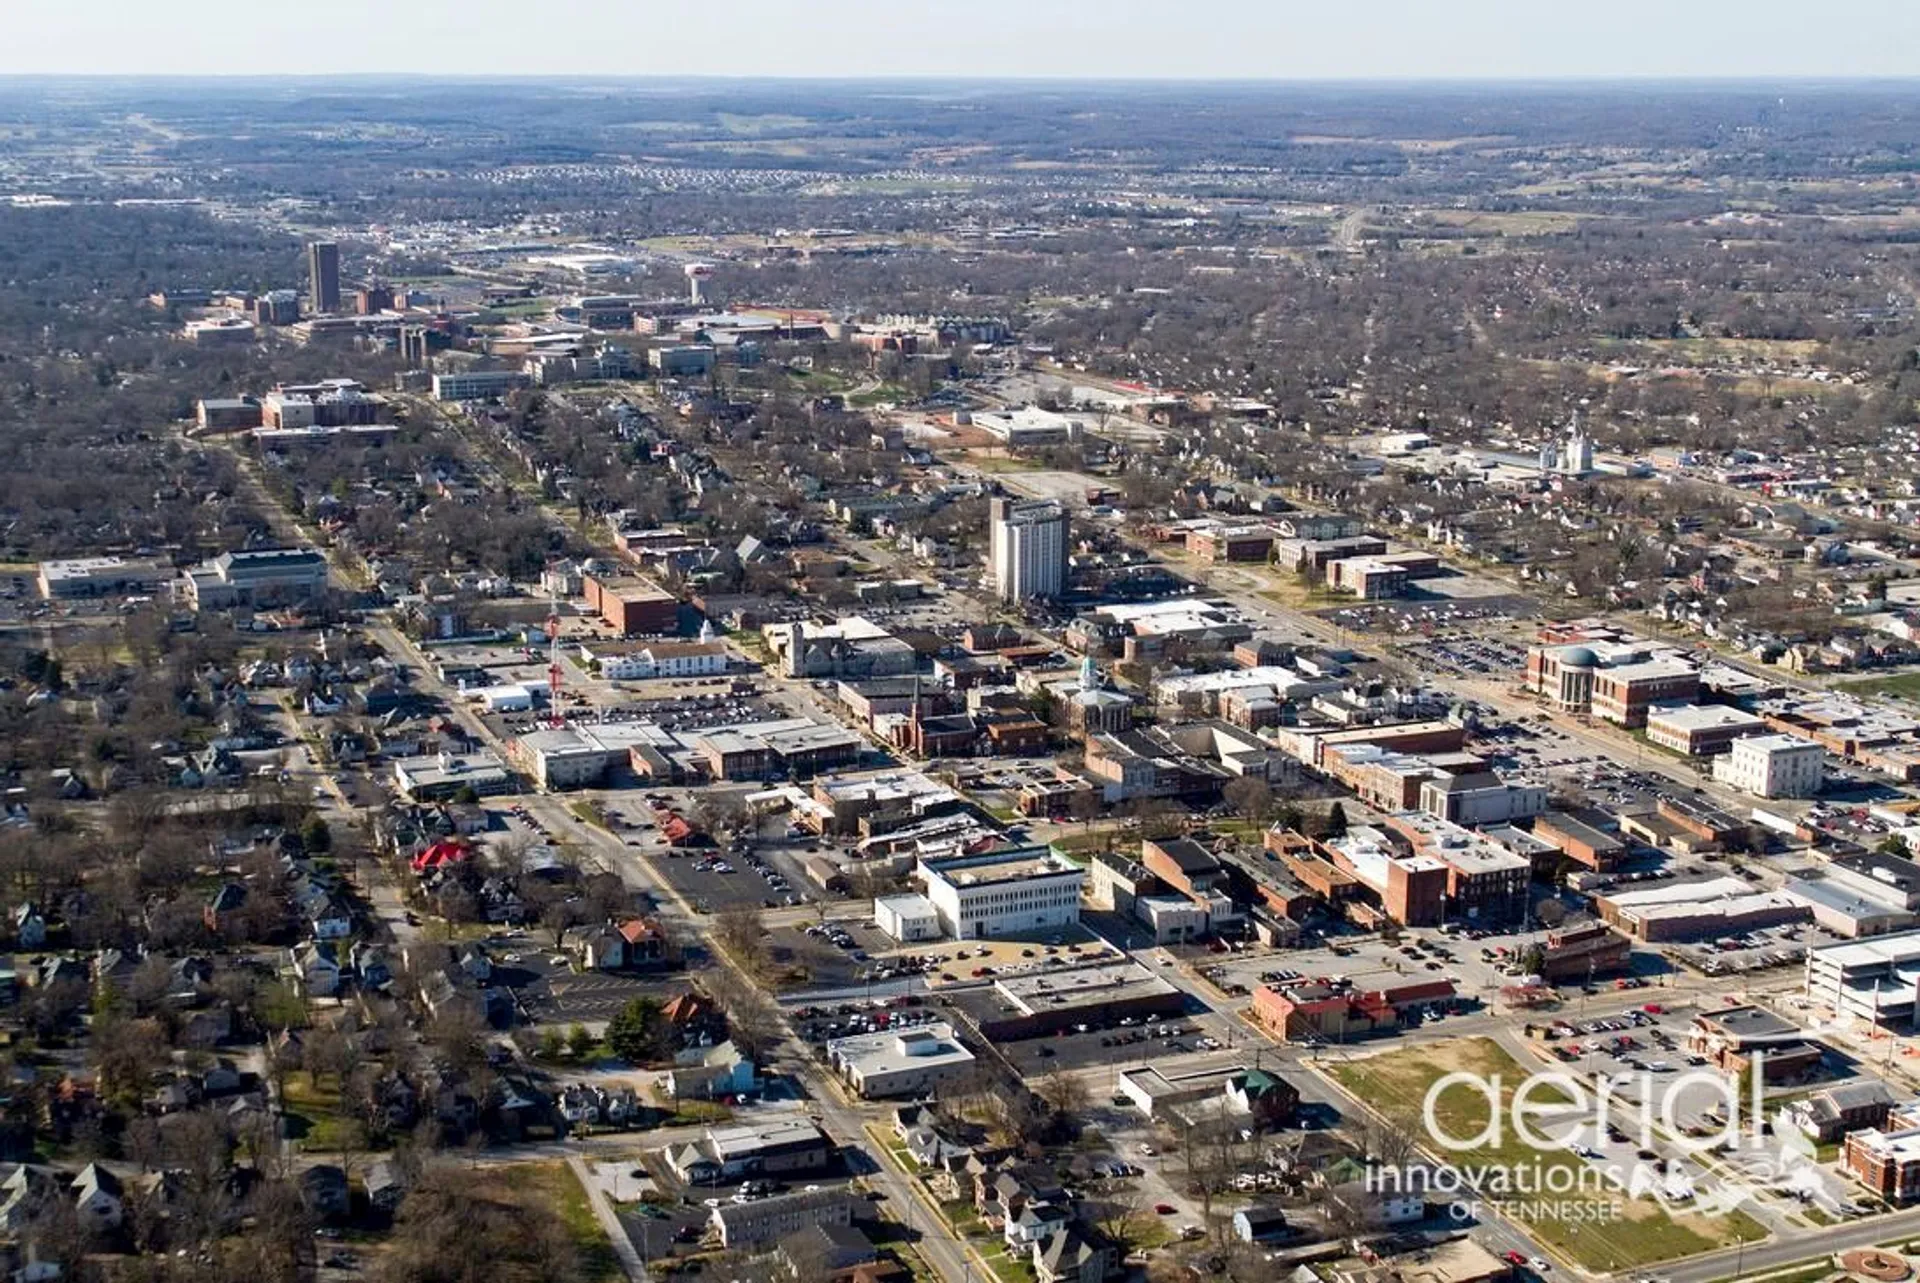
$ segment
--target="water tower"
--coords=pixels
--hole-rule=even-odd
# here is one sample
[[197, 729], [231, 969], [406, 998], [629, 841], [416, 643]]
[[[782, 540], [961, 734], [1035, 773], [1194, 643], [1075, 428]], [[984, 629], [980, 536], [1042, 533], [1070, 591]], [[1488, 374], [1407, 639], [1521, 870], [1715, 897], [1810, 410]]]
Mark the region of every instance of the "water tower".
[[689, 299], [691, 305], [698, 307], [702, 305], [702, 282], [712, 277], [713, 269], [710, 265], [699, 263], [690, 263], [685, 266], [684, 271], [689, 283]]

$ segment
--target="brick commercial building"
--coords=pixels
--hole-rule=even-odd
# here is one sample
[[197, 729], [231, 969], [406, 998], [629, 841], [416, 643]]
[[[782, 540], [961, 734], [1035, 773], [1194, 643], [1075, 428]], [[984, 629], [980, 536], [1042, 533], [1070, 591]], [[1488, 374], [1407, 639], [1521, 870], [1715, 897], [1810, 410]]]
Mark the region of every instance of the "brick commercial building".
[[1726, 752], [1736, 738], [1763, 732], [1767, 726], [1760, 716], [1730, 706], [1681, 704], [1656, 709], [1649, 713], [1646, 725], [1649, 740], [1660, 747], [1691, 756], [1706, 756]]
[[1519, 921], [1526, 913], [1532, 863], [1475, 832], [1422, 813], [1408, 812], [1390, 817], [1387, 825], [1409, 842], [1414, 854], [1438, 860], [1446, 870], [1444, 916], [1482, 922]]
[[1628, 852], [1626, 843], [1583, 819], [1563, 812], [1549, 812], [1534, 819], [1532, 830], [1534, 836], [1552, 845], [1568, 858], [1587, 868], [1604, 873], [1614, 869]]
[[1700, 691], [1699, 669], [1684, 653], [1670, 646], [1638, 638], [1612, 627], [1598, 626], [1568, 631], [1566, 643], [1534, 646], [1527, 657], [1526, 685], [1564, 712], [1587, 714], [1631, 728], [1644, 727], [1655, 705], [1695, 700]]
[[1706, 1057], [1716, 1068], [1736, 1077], [1750, 1070], [1758, 1052], [1764, 1080], [1770, 1084], [1794, 1081], [1817, 1069], [1823, 1060], [1823, 1047], [1807, 1038], [1797, 1026], [1757, 1006], [1734, 1006], [1703, 1013], [1692, 1018], [1686, 1045], [1690, 1052]]
[[1842, 1157], [1842, 1168], [1877, 1197], [1891, 1204], [1909, 1203], [1920, 1196], [1920, 1127], [1908, 1125], [1889, 1130], [1869, 1129], [1847, 1135]]
[[1268, 526], [1247, 526], [1241, 527], [1204, 529], [1187, 532], [1186, 550], [1206, 561], [1263, 562], [1269, 559], [1275, 543], [1276, 532]]
[[588, 576], [583, 584], [587, 605], [622, 636], [669, 634], [678, 632], [679, 605], [676, 599], [651, 581], [637, 576], [608, 577]]
[[1585, 980], [1623, 970], [1629, 963], [1632, 942], [1602, 923], [1594, 922], [1550, 932], [1542, 951], [1541, 976], [1550, 981]]
[[1457, 995], [1451, 982], [1442, 980], [1413, 983], [1382, 991], [1357, 992], [1323, 984], [1308, 984], [1279, 989], [1263, 985], [1254, 991], [1251, 1015], [1272, 1035], [1286, 1042], [1312, 1037], [1338, 1041], [1399, 1029], [1404, 1012], [1453, 1000]]
[[1448, 865], [1429, 854], [1414, 852], [1397, 843], [1385, 831], [1369, 826], [1360, 826], [1325, 844], [1326, 854], [1335, 867], [1353, 876], [1372, 893], [1371, 900], [1388, 919], [1405, 926], [1435, 926], [1444, 919], [1449, 873]]

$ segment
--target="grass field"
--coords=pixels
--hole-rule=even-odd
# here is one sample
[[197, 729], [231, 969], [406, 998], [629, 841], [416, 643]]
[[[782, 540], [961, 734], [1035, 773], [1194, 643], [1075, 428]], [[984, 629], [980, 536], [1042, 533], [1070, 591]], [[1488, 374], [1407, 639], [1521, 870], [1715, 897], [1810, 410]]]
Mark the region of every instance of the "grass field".
[[1857, 695], [1886, 697], [1916, 702], [1920, 702], [1920, 672], [1910, 672], [1866, 679], [1836, 683], [1836, 689]]
[[625, 1277], [605, 1231], [592, 1211], [586, 1193], [564, 1162], [517, 1165], [513, 1170], [517, 1181], [528, 1191], [542, 1196], [566, 1224], [580, 1258], [580, 1277], [590, 1283], [610, 1283]]
[[[1501, 1195], [1513, 1217], [1540, 1241], [1579, 1266], [1598, 1272], [1613, 1272], [1681, 1258], [1732, 1244], [1738, 1237], [1754, 1243], [1767, 1236], [1759, 1224], [1740, 1212], [1714, 1218], [1671, 1215], [1654, 1200], [1578, 1187], [1570, 1178], [1587, 1164], [1566, 1151], [1539, 1151], [1523, 1143], [1509, 1124], [1498, 1142], [1452, 1156], [1464, 1172], [1533, 1169], [1529, 1179], [1544, 1189], [1546, 1181], [1566, 1180], [1572, 1192]], [[1328, 1071], [1345, 1088], [1392, 1120], [1422, 1129], [1422, 1108], [1428, 1089], [1448, 1072], [1463, 1071], [1501, 1080], [1500, 1107], [1504, 1114], [1513, 1089], [1529, 1072], [1490, 1039], [1471, 1039], [1400, 1051], [1328, 1067]], [[1478, 1091], [1447, 1090], [1435, 1103], [1435, 1120], [1455, 1137], [1477, 1135], [1488, 1121], [1488, 1102]], [[1617, 1211], [1612, 1220], [1533, 1216], [1529, 1203], [1615, 1203]], [[1568, 1169], [1565, 1178], [1547, 1175], [1554, 1168]], [[1536, 1102], [1551, 1099], [1546, 1093], [1534, 1093]]]
[[338, 1085], [323, 1078], [316, 1087], [303, 1072], [289, 1075], [284, 1092], [284, 1104], [289, 1132], [304, 1151], [321, 1155], [366, 1147], [365, 1135], [357, 1122], [341, 1114], [341, 1094]]

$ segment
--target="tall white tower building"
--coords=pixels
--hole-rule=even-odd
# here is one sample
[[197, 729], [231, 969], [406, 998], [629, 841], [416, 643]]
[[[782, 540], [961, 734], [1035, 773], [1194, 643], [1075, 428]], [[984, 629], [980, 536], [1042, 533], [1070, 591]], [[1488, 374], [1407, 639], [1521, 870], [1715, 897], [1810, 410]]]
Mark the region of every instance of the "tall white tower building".
[[1003, 600], [1015, 602], [1035, 598], [1054, 598], [1063, 595], [1067, 584], [1069, 518], [1063, 505], [1049, 500], [1025, 501], [997, 498], [990, 504], [990, 561], [997, 593]]

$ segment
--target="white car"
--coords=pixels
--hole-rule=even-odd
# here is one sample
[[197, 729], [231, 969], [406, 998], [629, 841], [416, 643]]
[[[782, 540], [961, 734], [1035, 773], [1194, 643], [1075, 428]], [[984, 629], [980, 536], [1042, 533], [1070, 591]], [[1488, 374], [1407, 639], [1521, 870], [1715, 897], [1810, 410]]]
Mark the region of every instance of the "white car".
[[1550, 1262], [1544, 1258], [1536, 1256], [1530, 1259], [1528, 1263], [1530, 1269], [1537, 1273], [1543, 1273], [1551, 1270], [1552, 1266]]

